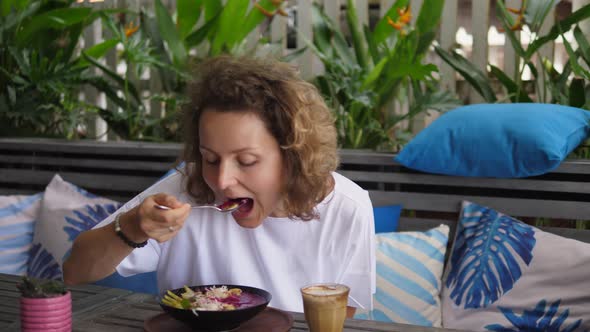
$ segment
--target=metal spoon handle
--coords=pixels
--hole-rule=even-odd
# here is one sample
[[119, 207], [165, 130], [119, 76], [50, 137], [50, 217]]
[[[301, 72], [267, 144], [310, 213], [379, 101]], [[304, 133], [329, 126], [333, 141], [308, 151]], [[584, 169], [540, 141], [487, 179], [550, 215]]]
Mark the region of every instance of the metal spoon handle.
[[[205, 205], [191, 206], [192, 209], [204, 208], [208, 208], [213, 209], [217, 211], [224, 212], [232, 212], [239, 208], [243, 203], [239, 204], [235, 206], [227, 209], [221, 209], [220, 207], [213, 205]], [[170, 210], [173, 209], [169, 207], [164, 205], [156, 204], [153, 206], [155, 207], [162, 210]]]

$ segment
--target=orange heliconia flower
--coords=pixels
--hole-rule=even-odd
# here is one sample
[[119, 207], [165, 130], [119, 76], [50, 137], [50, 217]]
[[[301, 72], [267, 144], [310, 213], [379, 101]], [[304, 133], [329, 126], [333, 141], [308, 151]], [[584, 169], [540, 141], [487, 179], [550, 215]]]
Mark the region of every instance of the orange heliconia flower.
[[388, 15], [387, 18], [387, 23], [392, 27], [397, 30], [402, 30], [404, 25], [402, 23], [393, 21]]
[[257, 3], [254, 3], [254, 7], [258, 9], [261, 13], [270, 18], [271, 18], [276, 14], [267, 10]]
[[412, 7], [408, 6], [403, 8], [398, 8], [397, 11], [399, 16], [398, 21], [399, 22], [404, 24], [408, 24], [411, 20], [412, 17], [411, 12], [411, 8]]
[[139, 25], [137, 26], [135, 26], [133, 21], [131, 21], [125, 29], [125, 34], [128, 39], [130, 37], [138, 31], [139, 27]]
[[399, 16], [397, 20], [395, 21], [388, 16], [387, 17], [387, 24], [399, 31], [402, 35], [406, 35], [407, 33], [408, 32], [404, 29], [410, 22], [412, 17], [411, 13], [411, 9], [410, 6], [405, 7], [396, 9]]
[[506, 8], [510, 13], [517, 14], [516, 20], [514, 24], [510, 27], [510, 30], [513, 31], [522, 30], [523, 27], [525, 22], [524, 13], [525, 15], [525, 5], [526, 1], [522, 1], [521, 3], [521, 7], [519, 9], [511, 8]]
[[254, 7], [258, 9], [260, 12], [269, 18], [271, 18], [277, 14], [281, 15], [282, 16], [287, 17], [288, 15], [283, 9], [282, 7], [281, 7], [284, 1], [285, 0], [272, 0], [271, 2], [274, 7], [278, 8], [273, 12], [270, 11], [261, 6], [260, 4], [256, 2], [254, 3]]

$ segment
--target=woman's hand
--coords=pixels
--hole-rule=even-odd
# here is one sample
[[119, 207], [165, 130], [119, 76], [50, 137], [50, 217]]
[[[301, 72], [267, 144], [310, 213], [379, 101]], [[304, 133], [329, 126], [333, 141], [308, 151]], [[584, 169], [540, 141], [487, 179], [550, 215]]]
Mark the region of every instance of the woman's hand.
[[[180, 202], [174, 196], [162, 193], [147, 197], [136, 209], [136, 218], [139, 232], [144, 234], [146, 238], [154, 239], [161, 243], [169, 240], [174, 237], [183, 226], [185, 221], [189, 214], [191, 209], [190, 204]], [[155, 204], [165, 205], [171, 208], [170, 210], [164, 210], [156, 208]]]

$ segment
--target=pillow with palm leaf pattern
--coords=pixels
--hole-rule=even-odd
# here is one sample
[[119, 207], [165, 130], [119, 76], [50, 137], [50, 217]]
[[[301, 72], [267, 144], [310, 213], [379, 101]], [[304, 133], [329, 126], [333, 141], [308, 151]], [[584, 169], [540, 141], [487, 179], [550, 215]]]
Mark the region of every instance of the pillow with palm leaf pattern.
[[393, 232], [376, 234], [376, 267], [377, 277], [376, 281], [377, 289], [373, 297], [374, 309], [369, 311], [359, 310], [354, 318], [427, 326], [441, 327], [441, 310], [440, 295], [442, 274], [445, 254], [448, 241], [449, 227], [443, 224], [425, 232]]
[[465, 201], [463, 205], [449, 262], [446, 268], [442, 296], [443, 327], [478, 331], [590, 331], [590, 244], [548, 233], [487, 207]]
[[[69, 256], [73, 240], [82, 232], [92, 228], [119, 208], [122, 204], [109, 199], [97, 196], [62, 179], [59, 175], [55, 175], [51, 182], [46, 188], [41, 205], [38, 220], [35, 229], [32, 248], [29, 254], [28, 275], [39, 278], [56, 279], [62, 279], [62, 266], [65, 259]], [[110, 276], [95, 283], [102, 286], [122, 288], [138, 292], [157, 294], [156, 272], [140, 274], [129, 277], [123, 277], [116, 272]]]
[[82, 232], [87, 230], [117, 210], [120, 205], [118, 202], [91, 194], [83, 189], [63, 180], [57, 173], [46, 188], [41, 205], [38, 222], [36, 223], [32, 248], [30, 252], [28, 275], [39, 278], [62, 279], [62, 263], [69, 254], [73, 240]]

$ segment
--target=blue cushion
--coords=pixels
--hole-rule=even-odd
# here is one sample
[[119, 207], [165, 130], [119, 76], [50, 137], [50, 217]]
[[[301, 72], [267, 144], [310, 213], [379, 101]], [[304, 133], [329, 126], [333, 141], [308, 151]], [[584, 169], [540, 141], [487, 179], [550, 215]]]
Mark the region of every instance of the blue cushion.
[[38, 218], [43, 193], [39, 193], [34, 195], [22, 195], [0, 196], [0, 273], [4, 273], [16, 275], [25, 275], [27, 271], [27, 265], [29, 254], [32, 244], [35, 224]]
[[399, 218], [401, 211], [401, 205], [393, 205], [391, 206], [374, 207], [373, 210], [374, 214], [375, 230], [376, 233], [393, 232], [397, 230]]
[[548, 172], [556, 168], [566, 156], [588, 137], [589, 130], [590, 112], [582, 109], [552, 104], [515, 103], [513, 104], [478, 104], [460, 107], [443, 115], [419, 133], [408, 143], [396, 157], [396, 161], [407, 167], [426, 172], [450, 175], [507, 178], [534, 176]]
[[590, 244], [548, 233], [494, 209], [464, 200], [456, 232], [453, 248], [444, 272], [445, 278], [441, 295], [443, 320], [445, 328], [469, 331], [590, 331], [590, 308], [588, 304], [590, 285]]
[[441, 312], [440, 293], [442, 286], [442, 278], [444, 259], [448, 241], [449, 226], [441, 225], [425, 232], [395, 232], [383, 233], [375, 235], [376, 249], [376, 292], [373, 297], [374, 307], [371, 311], [358, 310], [354, 318], [427, 326], [441, 327]]
[[[59, 175], [55, 175], [50, 184], [46, 187], [40, 207], [39, 218], [35, 226], [35, 231], [28, 261], [28, 276], [51, 279], [61, 279], [63, 261], [70, 255], [72, 243], [81, 233], [92, 228], [105, 218], [112, 214], [121, 206], [118, 202], [92, 194], [77, 186], [62, 179]], [[96, 283], [97, 284], [110, 287], [126, 289], [146, 293], [157, 294], [156, 272], [128, 277], [122, 277], [116, 273]]]

